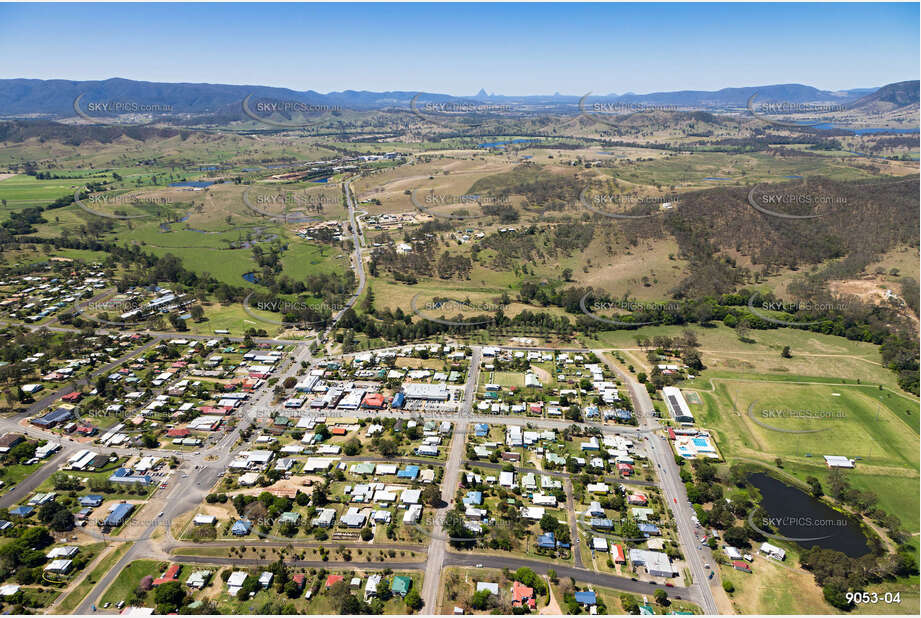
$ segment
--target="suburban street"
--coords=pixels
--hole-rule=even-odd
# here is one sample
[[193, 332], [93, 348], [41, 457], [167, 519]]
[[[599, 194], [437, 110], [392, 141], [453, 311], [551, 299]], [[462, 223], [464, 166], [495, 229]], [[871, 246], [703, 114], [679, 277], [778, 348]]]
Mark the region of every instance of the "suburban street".
[[691, 518], [695, 513], [687, 498], [687, 494], [671, 449], [664, 437], [656, 432], [662, 429], [655, 414], [654, 405], [645, 387], [607, 358], [602, 350], [593, 350], [596, 355], [603, 359], [625, 384], [633, 401], [641, 429], [653, 430], [657, 433], [648, 433], [649, 458], [655, 463], [663, 495], [672, 512], [676, 525], [683, 554], [691, 572], [699, 601], [706, 614], [718, 614], [717, 608], [710, 586], [710, 582], [705, 564], [715, 564], [710, 549], [705, 545], [701, 546], [697, 537], [703, 532], [697, 532]]

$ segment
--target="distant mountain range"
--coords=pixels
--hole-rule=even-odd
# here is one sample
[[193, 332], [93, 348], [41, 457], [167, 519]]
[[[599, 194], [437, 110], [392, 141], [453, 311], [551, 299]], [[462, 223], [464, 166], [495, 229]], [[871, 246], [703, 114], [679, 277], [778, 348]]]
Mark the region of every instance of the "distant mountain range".
[[[298, 91], [276, 87], [196, 83], [160, 83], [114, 78], [102, 81], [11, 79], [0, 80], [0, 116], [16, 116], [31, 115], [65, 117], [74, 116], [74, 100], [81, 95], [81, 108], [91, 103], [118, 102], [157, 106], [168, 106], [170, 113], [192, 115], [237, 112], [245, 98], [252, 94], [253, 100], [291, 101], [305, 104], [361, 110], [396, 108], [408, 109], [413, 99], [430, 103], [467, 102], [515, 104], [534, 110], [573, 109], [585, 95], [532, 95], [522, 96], [490, 95], [484, 90], [470, 97], [408, 91], [375, 92], [349, 90], [324, 94], [313, 91]], [[757, 92], [759, 103], [775, 102], [798, 103], [829, 102], [852, 105], [876, 105], [881, 101], [892, 107], [918, 104], [919, 82], [915, 80], [890, 84], [881, 88], [862, 88], [833, 92], [798, 84], [787, 84], [723, 89], [716, 91], [682, 91], [641, 94], [592, 94], [588, 101], [633, 104], [639, 103], [710, 109], [744, 107], [751, 96]]]

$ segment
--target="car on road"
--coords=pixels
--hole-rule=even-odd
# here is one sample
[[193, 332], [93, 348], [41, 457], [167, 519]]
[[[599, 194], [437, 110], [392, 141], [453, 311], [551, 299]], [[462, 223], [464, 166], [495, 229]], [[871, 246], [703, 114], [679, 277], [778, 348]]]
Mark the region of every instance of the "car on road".
[[164, 516], [164, 512], [162, 510], [158, 515], [158, 517], [162, 517]]
[[477, 563], [475, 566], [475, 568], [483, 568], [483, 564], [481, 563]]
[[110, 602], [106, 602], [103, 606], [104, 609], [109, 607], [111, 604]]
[[664, 585], [667, 587], [675, 587], [673, 586], [675, 585], [670, 582], [666, 582]]

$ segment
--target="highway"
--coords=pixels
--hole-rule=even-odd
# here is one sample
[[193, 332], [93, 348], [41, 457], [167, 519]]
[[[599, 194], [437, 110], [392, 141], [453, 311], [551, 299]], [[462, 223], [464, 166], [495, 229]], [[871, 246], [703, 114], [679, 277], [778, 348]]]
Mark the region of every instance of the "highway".
[[474, 345], [459, 418], [455, 423], [444, 475], [441, 485], [443, 506], [437, 510], [434, 516], [423, 585], [422, 597], [424, 604], [423, 611], [430, 614], [437, 613], [439, 592], [441, 588], [440, 579], [443, 568], [448, 539], [443, 524], [448, 513], [452, 508], [459, 485], [460, 474], [466, 449], [467, 422], [464, 413], [472, 409], [477, 386], [481, 356], [481, 348]]
[[[714, 564], [711, 552], [707, 546], [700, 547], [698, 536], [703, 533], [696, 531], [691, 517], [695, 514], [687, 498], [686, 490], [680, 478], [680, 471], [666, 437], [649, 432], [647, 453], [656, 466], [664, 498], [671, 510], [676, 523], [680, 544], [687, 564], [691, 572], [699, 601], [705, 614], [716, 615], [718, 611], [708, 579], [709, 572], [705, 567], [705, 563]], [[642, 429], [655, 431], [663, 430], [655, 414], [653, 403], [645, 387], [607, 358], [602, 350], [593, 350], [618, 376], [626, 386], [634, 403], [636, 415]]]

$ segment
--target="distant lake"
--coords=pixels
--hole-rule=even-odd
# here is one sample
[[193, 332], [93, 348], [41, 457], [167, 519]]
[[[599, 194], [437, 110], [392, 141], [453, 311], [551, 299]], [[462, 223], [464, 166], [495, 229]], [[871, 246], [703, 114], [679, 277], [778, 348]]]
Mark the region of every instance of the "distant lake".
[[812, 128], [823, 130], [835, 130], [848, 131], [855, 135], [874, 134], [882, 133], [905, 134], [919, 133], [919, 128], [902, 129], [880, 128], [868, 128], [852, 129], [844, 127], [839, 127], [829, 123], [821, 123], [816, 125], [812, 125]]
[[702, 180], [709, 181], [727, 181], [732, 180], [732, 178], [720, 177], [707, 177]]
[[256, 273], [252, 272], [248, 272], [250, 273], [243, 273], [242, 278], [251, 283], [255, 284], [256, 282]]
[[169, 185], [171, 187], [182, 187], [205, 188], [216, 183], [213, 181], [186, 181], [182, 182], [176, 182]]
[[807, 550], [816, 545], [822, 548], [836, 550], [854, 558], [866, 555], [870, 551], [867, 541], [858, 524], [798, 488], [786, 484], [764, 473], [753, 473], [748, 476], [747, 481], [759, 490], [762, 496], [761, 506], [767, 518], [776, 518], [776, 528], [779, 534], [792, 539], [805, 539], [796, 543]]
[[485, 143], [478, 144], [476, 147], [479, 148], [500, 148], [505, 146], [509, 144], [513, 144], [533, 142], [539, 141], [536, 139], [521, 139], [517, 139], [505, 141], [501, 141]]

